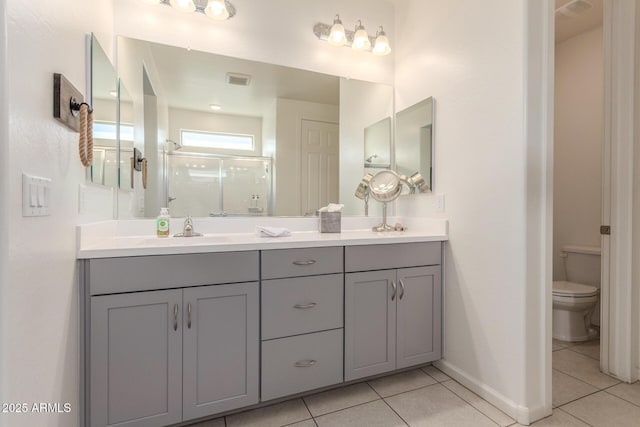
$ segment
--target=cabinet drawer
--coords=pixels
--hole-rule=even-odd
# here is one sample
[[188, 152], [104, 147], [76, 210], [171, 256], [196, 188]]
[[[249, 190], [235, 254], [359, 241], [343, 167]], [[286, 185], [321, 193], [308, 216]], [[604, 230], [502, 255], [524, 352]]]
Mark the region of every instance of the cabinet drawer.
[[265, 340], [319, 331], [339, 328], [343, 327], [343, 274], [338, 274], [268, 280], [262, 281], [262, 339]]
[[345, 272], [351, 272], [401, 268], [419, 266], [437, 265], [441, 264], [441, 242], [422, 242], [416, 243], [385, 244], [360, 246], [349, 246], [345, 248]]
[[319, 248], [287, 249], [279, 250], [270, 250], [262, 252], [262, 279], [268, 279], [305, 276], [322, 274], [341, 273], [343, 270], [343, 247], [321, 247]]
[[333, 330], [262, 342], [262, 387], [261, 400], [265, 401], [343, 382], [343, 329]]
[[257, 251], [212, 253], [114, 258], [93, 259], [89, 260], [89, 274], [90, 294], [93, 295], [162, 289], [228, 283], [250, 282], [259, 280], [259, 264]]

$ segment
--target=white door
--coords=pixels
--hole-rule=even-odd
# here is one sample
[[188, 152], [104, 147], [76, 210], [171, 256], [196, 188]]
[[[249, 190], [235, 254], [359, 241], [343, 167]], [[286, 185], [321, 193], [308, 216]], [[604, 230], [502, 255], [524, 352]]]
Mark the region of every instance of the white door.
[[301, 192], [300, 196], [301, 204], [300, 215], [310, 214], [329, 203], [338, 203], [339, 183], [339, 153], [338, 124], [308, 120], [302, 119], [301, 124]]

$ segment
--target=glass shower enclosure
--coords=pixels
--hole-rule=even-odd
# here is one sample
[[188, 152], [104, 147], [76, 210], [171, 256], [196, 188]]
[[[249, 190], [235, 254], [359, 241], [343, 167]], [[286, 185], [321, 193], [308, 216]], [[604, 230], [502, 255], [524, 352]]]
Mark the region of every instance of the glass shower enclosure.
[[198, 216], [265, 216], [271, 214], [272, 186], [272, 159], [268, 157], [254, 157], [230, 156], [195, 153], [180, 153], [173, 151], [165, 153], [165, 192], [166, 204], [170, 209], [171, 215], [175, 217]]

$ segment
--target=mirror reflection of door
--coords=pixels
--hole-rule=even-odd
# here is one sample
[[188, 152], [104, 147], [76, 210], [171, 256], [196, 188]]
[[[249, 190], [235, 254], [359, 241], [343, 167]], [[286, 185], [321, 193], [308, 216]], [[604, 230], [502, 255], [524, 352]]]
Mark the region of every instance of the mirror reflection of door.
[[302, 119], [301, 125], [301, 214], [306, 216], [315, 214], [316, 210], [331, 203], [339, 203], [339, 157], [338, 124], [306, 120]]

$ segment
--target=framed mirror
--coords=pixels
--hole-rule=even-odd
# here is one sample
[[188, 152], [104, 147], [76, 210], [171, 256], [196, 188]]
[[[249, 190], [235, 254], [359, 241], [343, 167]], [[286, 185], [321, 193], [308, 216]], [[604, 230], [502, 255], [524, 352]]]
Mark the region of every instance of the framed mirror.
[[[353, 194], [353, 189], [363, 174], [363, 154], [365, 127], [393, 114], [393, 90], [391, 86], [354, 80], [303, 70], [218, 55], [118, 36], [118, 74], [131, 99], [133, 139], [131, 146], [141, 150], [148, 163], [148, 187], [140, 191], [139, 172], [134, 173], [134, 190], [128, 188], [122, 172], [119, 196], [119, 218], [155, 217], [161, 207], [168, 206], [173, 216], [295, 216], [314, 215], [317, 209], [328, 204], [353, 200], [354, 206], [344, 213], [363, 215], [364, 209]], [[364, 102], [365, 108], [351, 109], [349, 103]], [[342, 183], [354, 173], [359, 176], [352, 182]], [[130, 149], [124, 142], [120, 150]], [[352, 157], [352, 147], [358, 154]], [[127, 154], [122, 151], [126, 164]]]
[[95, 35], [91, 33], [90, 40], [90, 58], [91, 98], [90, 102], [93, 108], [93, 135], [94, 139], [93, 156], [93, 162], [90, 168], [90, 180], [93, 184], [116, 188], [118, 184], [117, 145], [117, 79], [116, 72], [107, 55]]
[[396, 133], [395, 144], [396, 150], [395, 157], [397, 173], [409, 177], [421, 175], [425, 183], [422, 187], [422, 192], [433, 192], [434, 186], [434, 149], [433, 128], [435, 115], [434, 98], [430, 97], [396, 113]]

